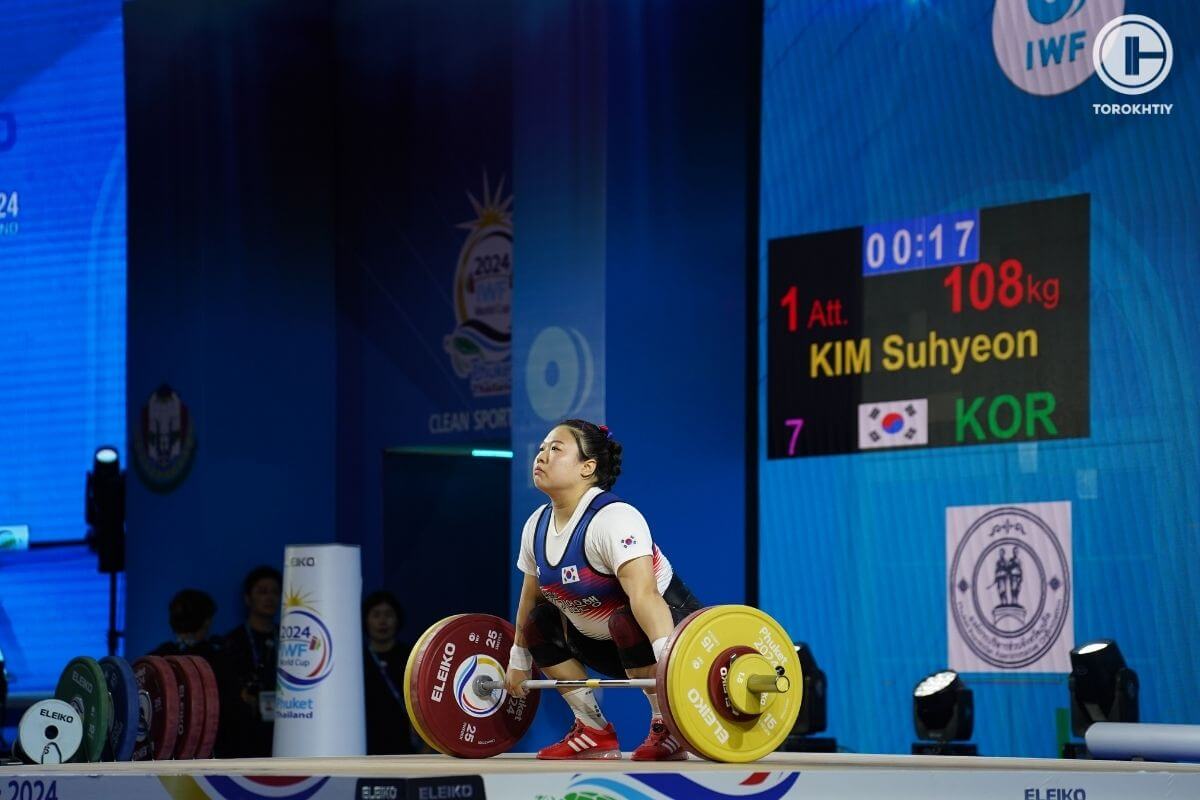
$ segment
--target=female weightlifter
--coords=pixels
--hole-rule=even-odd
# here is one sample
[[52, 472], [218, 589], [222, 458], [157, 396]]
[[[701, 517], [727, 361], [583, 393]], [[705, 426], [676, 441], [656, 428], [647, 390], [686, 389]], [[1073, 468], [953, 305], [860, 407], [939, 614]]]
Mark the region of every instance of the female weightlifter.
[[[648, 678], [654, 676], [656, 664], [676, 623], [701, 606], [652, 539], [648, 525], [638, 510], [610, 492], [621, 470], [622, 448], [607, 427], [572, 418], [554, 427], [540, 445], [533, 467], [533, 482], [551, 501], [535, 510], [524, 525], [517, 567], [524, 575], [515, 623], [516, 635], [506, 676], [506, 690], [519, 697], [527, 693], [520, 683], [530, 677], [534, 663], [549, 677], [558, 680], [586, 680], [585, 666], [610, 677]], [[565, 738], [538, 751], [539, 759], [621, 758], [616, 731], [601, 711], [590, 688], [560, 690], [576, 719]], [[652, 690], [644, 690], [651, 707], [651, 726], [645, 741], [632, 753], [633, 760], [683, 760], [687, 754], [663, 723], [658, 699]]]

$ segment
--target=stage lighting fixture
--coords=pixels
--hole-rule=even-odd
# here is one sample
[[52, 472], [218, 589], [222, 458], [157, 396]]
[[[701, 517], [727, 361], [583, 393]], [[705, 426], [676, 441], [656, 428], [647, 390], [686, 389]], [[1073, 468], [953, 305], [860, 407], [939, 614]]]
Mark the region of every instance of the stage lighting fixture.
[[801, 665], [803, 688], [802, 700], [798, 719], [792, 730], [793, 734], [807, 735], [825, 731], [827, 722], [826, 689], [827, 683], [825, 673], [820, 669], [810, 648], [804, 642], [794, 643], [796, 653]]
[[1136, 672], [1128, 667], [1115, 641], [1104, 639], [1085, 644], [1069, 652], [1072, 669], [1068, 680], [1071, 703], [1071, 730], [1076, 736], [1083, 737], [1088, 727], [1095, 722], [1139, 722], [1138, 679]]
[[92, 470], [87, 473], [86, 490], [85, 519], [89, 528], [87, 538], [88, 545], [99, 556], [99, 572], [113, 574], [124, 571], [125, 561], [125, 475], [120, 468], [118, 451], [113, 446], [102, 446], [95, 451]]
[[917, 738], [926, 741], [913, 744], [912, 753], [917, 754], [935, 754], [976, 755], [975, 745], [957, 744], [972, 737], [974, 712], [973, 694], [954, 670], [943, 670], [931, 674], [920, 681], [913, 690], [913, 715]]
[[803, 691], [799, 716], [781, 750], [792, 752], [837, 752], [837, 738], [811, 736], [825, 730], [827, 725], [827, 682], [825, 673], [820, 669], [808, 645], [802, 642], [796, 642], [794, 648], [801, 665]]

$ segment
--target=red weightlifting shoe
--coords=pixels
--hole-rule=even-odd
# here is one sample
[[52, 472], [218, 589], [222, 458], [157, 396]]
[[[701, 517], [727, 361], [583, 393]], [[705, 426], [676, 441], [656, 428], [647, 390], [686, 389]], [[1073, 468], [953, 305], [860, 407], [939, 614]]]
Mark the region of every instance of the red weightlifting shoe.
[[636, 761], [666, 761], [687, 760], [687, 753], [680, 743], [669, 731], [661, 719], [653, 719], [650, 730], [642, 744], [633, 751], [631, 758]]
[[551, 760], [580, 759], [619, 759], [621, 756], [618, 739], [611, 722], [603, 729], [595, 729], [576, 719], [574, 725], [562, 740], [538, 751], [537, 758]]

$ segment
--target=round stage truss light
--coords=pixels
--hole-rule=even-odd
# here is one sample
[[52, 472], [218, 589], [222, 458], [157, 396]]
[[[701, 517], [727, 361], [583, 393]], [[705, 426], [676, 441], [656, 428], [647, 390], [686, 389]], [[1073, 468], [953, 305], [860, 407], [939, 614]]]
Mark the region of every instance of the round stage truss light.
[[1137, 673], [1127, 666], [1121, 651], [1114, 640], [1102, 639], [1087, 643], [1071, 651], [1070, 658], [1072, 668], [1068, 681], [1071, 703], [1071, 724], [1074, 735], [1081, 737], [1094, 722], [1139, 722], [1139, 683]]
[[803, 696], [798, 719], [792, 730], [792, 735], [810, 735], [824, 731], [827, 726], [827, 682], [826, 675], [819, 667], [810, 647], [805, 642], [796, 642], [794, 648], [801, 665], [803, 680]]
[[913, 689], [913, 703], [914, 725], [918, 739], [939, 742], [962, 741], [970, 739], [973, 732], [973, 693], [966, 686], [956, 671], [942, 670], [924, 677]]
[[125, 563], [125, 475], [121, 470], [118, 450], [114, 446], [105, 445], [95, 449], [92, 469], [86, 475], [85, 521], [88, 527], [87, 544], [99, 556], [99, 572], [113, 574], [124, 571]]

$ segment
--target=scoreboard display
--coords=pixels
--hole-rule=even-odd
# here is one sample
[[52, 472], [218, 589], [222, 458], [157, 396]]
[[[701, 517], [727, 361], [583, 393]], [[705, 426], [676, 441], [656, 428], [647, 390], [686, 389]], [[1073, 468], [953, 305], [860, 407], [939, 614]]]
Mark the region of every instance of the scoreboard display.
[[768, 387], [768, 457], [773, 459], [879, 450], [1036, 441], [1089, 436], [1089, 197], [1079, 196], [976, 209], [771, 240], [768, 245], [767, 347]]

